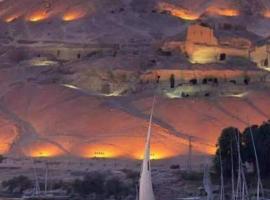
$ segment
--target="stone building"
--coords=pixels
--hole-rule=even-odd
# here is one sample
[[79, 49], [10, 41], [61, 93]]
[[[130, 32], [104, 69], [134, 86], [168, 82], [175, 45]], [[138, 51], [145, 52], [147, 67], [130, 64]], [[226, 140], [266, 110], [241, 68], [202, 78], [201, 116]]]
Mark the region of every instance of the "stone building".
[[[187, 56], [190, 62], [199, 64], [216, 63], [225, 62], [233, 58], [250, 59], [250, 55], [249, 52], [253, 45], [254, 41], [256, 41], [260, 38], [256, 35], [251, 33], [244, 29], [234, 28], [228, 25], [216, 26], [218, 25], [213, 25], [213, 27], [207, 24], [203, 23], [197, 23], [189, 26], [187, 29], [185, 38], [181, 41], [169, 41], [164, 44], [163, 48], [167, 50], [173, 50], [177, 49]], [[228, 29], [227, 27], [231, 27]]]
[[195, 24], [188, 27], [186, 39], [184, 47], [185, 47], [184, 52], [188, 55], [190, 62], [203, 64], [204, 63], [214, 63], [223, 62], [231, 58], [235, 57], [239, 57], [247, 59], [249, 58], [249, 49], [253, 43], [249, 39], [234, 35], [228, 32], [221, 31], [215, 30], [208, 26], [203, 24]]
[[257, 63], [257, 66], [264, 69], [269, 70], [270, 70], [270, 43], [267, 39], [266, 41], [259, 42], [255, 47], [250, 50], [250, 57], [253, 62]]

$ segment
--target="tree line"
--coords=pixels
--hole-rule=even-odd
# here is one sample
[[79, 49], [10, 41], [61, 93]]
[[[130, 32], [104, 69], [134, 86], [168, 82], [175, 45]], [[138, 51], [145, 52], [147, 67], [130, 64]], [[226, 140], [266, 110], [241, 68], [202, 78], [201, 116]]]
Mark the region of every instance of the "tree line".
[[[258, 159], [260, 173], [262, 178], [266, 178], [270, 176], [270, 159], [267, 157], [270, 156], [270, 120], [260, 125], [253, 125], [249, 126], [242, 132], [238, 129], [234, 127], [230, 127], [223, 129], [221, 134], [218, 139], [217, 150], [214, 159], [214, 167], [217, 173], [220, 173], [220, 157], [223, 169], [223, 173], [225, 177], [231, 177], [232, 173], [232, 165], [236, 176], [239, 165], [238, 162], [239, 161], [238, 152], [240, 152], [242, 162], [245, 170], [248, 171], [248, 166], [251, 166], [252, 172], [256, 174], [256, 160], [254, 148], [255, 145], [256, 152]], [[254, 145], [252, 144], [254, 140]]]

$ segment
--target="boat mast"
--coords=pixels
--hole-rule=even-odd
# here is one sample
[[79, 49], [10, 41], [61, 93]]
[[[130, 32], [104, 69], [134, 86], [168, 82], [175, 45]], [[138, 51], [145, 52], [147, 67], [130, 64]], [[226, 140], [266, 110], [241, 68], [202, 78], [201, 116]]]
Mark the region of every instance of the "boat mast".
[[47, 194], [48, 184], [48, 163], [46, 160], [45, 164], [46, 166], [45, 177], [45, 181], [44, 190], [45, 194]]
[[232, 191], [232, 200], [235, 200], [235, 190], [234, 175], [234, 165], [233, 150], [233, 146], [232, 137], [231, 139], [231, 148], [230, 146], [231, 150], [231, 177]]
[[257, 152], [254, 139], [253, 132], [250, 126], [249, 125], [249, 130], [252, 142], [255, 158], [256, 163], [257, 179], [257, 200], [261, 199], [260, 198], [260, 192], [262, 193], [262, 197], [264, 200], [264, 191], [261, 179], [260, 170], [259, 163], [258, 159]]
[[207, 194], [207, 200], [213, 200], [213, 193], [211, 179], [209, 171], [209, 167], [207, 163], [206, 163], [204, 167], [204, 174], [203, 181], [204, 189]]
[[191, 173], [192, 169], [192, 160], [191, 162], [192, 158], [192, 136], [189, 136], [188, 139], [188, 144], [189, 142], [188, 147], [188, 154], [187, 165], [187, 169], [188, 173]]
[[35, 196], [40, 194], [40, 189], [39, 182], [38, 178], [37, 171], [34, 161], [33, 157], [32, 159], [34, 171], [35, 181], [35, 185], [34, 189], [33, 196]]
[[224, 186], [224, 182], [223, 169], [222, 163], [221, 150], [221, 145], [219, 148], [219, 153], [220, 169], [220, 179], [221, 183], [220, 188], [220, 199], [218, 200], [225, 200]]
[[236, 195], [236, 199], [241, 199], [242, 184], [242, 180], [241, 165], [242, 165], [241, 160], [240, 151], [239, 138], [239, 134], [237, 131], [237, 136], [235, 133], [235, 139], [237, 143], [237, 147], [238, 163], [238, 175], [237, 180]]
[[150, 154], [150, 147], [151, 135], [152, 123], [154, 108], [155, 101], [155, 97], [154, 97], [152, 106], [148, 129], [146, 142], [145, 147], [144, 158], [143, 160], [141, 174], [140, 179], [139, 196], [139, 200], [155, 200], [152, 183], [151, 176]]
[[248, 196], [248, 189], [246, 180], [245, 175], [242, 164], [241, 152], [240, 147], [240, 134], [237, 130], [237, 134], [235, 134], [235, 139], [237, 143], [237, 147], [238, 161], [238, 175], [237, 182], [236, 193], [235, 198], [237, 199], [244, 200], [249, 199]]

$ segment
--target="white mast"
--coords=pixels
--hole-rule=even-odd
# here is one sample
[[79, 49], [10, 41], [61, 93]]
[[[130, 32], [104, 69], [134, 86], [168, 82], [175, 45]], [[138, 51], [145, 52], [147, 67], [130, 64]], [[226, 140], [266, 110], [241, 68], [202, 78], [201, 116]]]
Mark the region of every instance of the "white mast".
[[35, 196], [40, 194], [40, 189], [38, 177], [37, 172], [37, 170], [33, 159], [32, 158], [34, 170], [35, 182], [34, 190], [32, 195]]
[[237, 184], [236, 188], [235, 199], [246, 200], [248, 200], [249, 199], [248, 190], [246, 179], [244, 171], [243, 166], [241, 155], [240, 142], [240, 134], [237, 130], [237, 135], [235, 135], [235, 137], [237, 144], [238, 162], [238, 173]]
[[231, 155], [231, 177], [232, 191], [232, 200], [235, 200], [235, 190], [234, 175], [234, 163], [233, 152], [233, 148], [232, 137], [231, 139], [231, 144], [230, 149], [231, 153], [230, 151]]
[[262, 192], [262, 198], [264, 198], [264, 191], [261, 179], [260, 170], [260, 168], [258, 158], [257, 152], [254, 139], [253, 132], [250, 126], [249, 125], [249, 129], [252, 142], [255, 158], [256, 163], [257, 179], [257, 196], [256, 200], [260, 200], [260, 195]]
[[207, 200], [213, 200], [213, 194], [212, 185], [209, 169], [208, 165], [206, 162], [204, 169], [204, 173], [203, 182], [204, 188], [207, 194]]
[[152, 122], [154, 107], [155, 101], [155, 97], [154, 97], [152, 106], [149, 124], [147, 135], [147, 137], [145, 147], [144, 157], [142, 165], [141, 173], [140, 177], [139, 190], [139, 200], [155, 200], [152, 184], [151, 175], [150, 156], [150, 148], [151, 132]]
[[224, 184], [223, 168], [221, 153], [221, 145], [219, 148], [219, 154], [220, 170], [220, 179], [221, 183], [220, 188], [220, 196], [219, 200], [225, 200]]
[[48, 164], [47, 160], [45, 164], [46, 166], [45, 177], [45, 181], [44, 190], [45, 194], [47, 194], [48, 184]]

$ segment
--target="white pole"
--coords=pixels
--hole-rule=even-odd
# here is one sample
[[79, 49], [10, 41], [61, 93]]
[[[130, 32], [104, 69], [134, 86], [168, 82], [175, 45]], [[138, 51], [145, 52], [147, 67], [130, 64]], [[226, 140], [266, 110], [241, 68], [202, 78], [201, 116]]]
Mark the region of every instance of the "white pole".
[[192, 154], [192, 136], [189, 136], [189, 140], [188, 138], [189, 142], [189, 147], [188, 154], [187, 167], [187, 171], [190, 173], [192, 170], [192, 162], [191, 164], [192, 160], [191, 162]]
[[236, 195], [236, 199], [240, 199], [241, 197], [242, 184], [240, 183], [242, 182], [241, 177], [241, 162], [240, 149], [239, 140], [239, 136], [238, 134], [240, 133], [237, 133], [237, 136], [235, 133], [235, 139], [237, 143], [237, 147], [238, 161], [238, 175], [237, 180]]
[[45, 194], [47, 194], [48, 180], [48, 164], [46, 160], [45, 165], [46, 163], [46, 167], [45, 180], [45, 187], [44, 185], [45, 189], [44, 187]]
[[151, 176], [150, 156], [151, 137], [151, 133], [153, 116], [155, 101], [156, 97], [154, 97], [152, 106], [147, 135], [147, 139], [146, 141], [145, 148], [144, 157], [142, 165], [141, 172], [139, 187], [139, 200], [155, 200], [152, 183]]
[[231, 182], [232, 186], [232, 200], [235, 200], [235, 191], [234, 176], [234, 166], [233, 155], [233, 151], [232, 138], [231, 141], [231, 178], [232, 184]]
[[256, 163], [257, 177], [257, 200], [261, 199], [260, 198], [260, 189], [262, 193], [262, 197], [264, 196], [263, 187], [261, 179], [260, 170], [259, 163], [258, 159], [257, 152], [254, 139], [253, 132], [250, 126], [249, 127], [250, 133], [253, 147], [255, 158]]
[[219, 145], [219, 156], [220, 166], [221, 180], [220, 196], [220, 200], [225, 200], [224, 197], [224, 184], [223, 169], [222, 163], [221, 152], [221, 148]]

